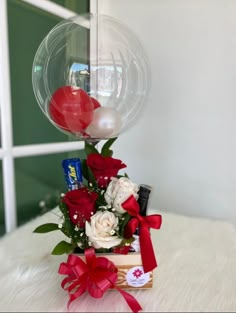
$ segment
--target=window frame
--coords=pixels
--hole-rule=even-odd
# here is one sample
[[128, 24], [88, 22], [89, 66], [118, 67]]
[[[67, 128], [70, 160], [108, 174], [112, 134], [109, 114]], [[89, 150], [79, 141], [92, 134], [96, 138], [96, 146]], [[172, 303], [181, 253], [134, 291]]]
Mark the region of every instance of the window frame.
[[[11, 100], [10, 68], [9, 53], [8, 28], [7, 0], [0, 0], [0, 19], [1, 23], [0, 32], [0, 104], [0, 128], [1, 136], [0, 159], [2, 162], [4, 206], [4, 216], [6, 232], [10, 232], [17, 228], [17, 207], [16, 200], [15, 177], [14, 158], [43, 155], [47, 155], [53, 153], [76, 151], [80, 150], [84, 148], [84, 142], [61, 142], [41, 144], [17, 145], [14, 146], [13, 139], [12, 105]], [[48, 0], [22, 0], [22, 1], [56, 16], [66, 19], [75, 15], [76, 13]], [[90, 0], [90, 12], [93, 13], [97, 12], [97, 0]]]

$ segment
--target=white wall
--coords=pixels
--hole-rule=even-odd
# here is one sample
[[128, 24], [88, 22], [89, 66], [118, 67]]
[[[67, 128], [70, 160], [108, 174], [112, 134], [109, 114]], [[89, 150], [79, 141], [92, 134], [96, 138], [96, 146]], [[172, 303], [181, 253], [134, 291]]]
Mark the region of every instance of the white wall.
[[142, 117], [134, 127], [121, 136], [115, 146], [115, 156], [121, 158], [128, 166], [127, 172], [133, 180], [139, 183], [146, 183], [154, 186], [150, 206], [158, 209], [193, 215], [202, 215], [236, 221], [236, 104], [236, 1], [224, 0], [145, 0], [99, 0], [99, 12], [111, 15], [122, 20], [127, 24], [137, 33], [147, 52], [152, 70], [152, 87], [150, 101]]

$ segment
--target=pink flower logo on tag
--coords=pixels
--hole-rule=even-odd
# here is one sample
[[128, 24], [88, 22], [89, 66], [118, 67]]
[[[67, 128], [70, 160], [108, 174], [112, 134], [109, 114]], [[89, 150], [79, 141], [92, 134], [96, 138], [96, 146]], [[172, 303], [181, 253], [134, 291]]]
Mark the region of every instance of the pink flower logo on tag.
[[138, 270], [137, 268], [134, 272], [133, 270], [133, 273], [132, 273], [135, 278], [140, 278], [142, 276], [143, 272], [143, 271], [138, 268]]
[[150, 280], [150, 273], [144, 273], [143, 268], [142, 266], [137, 266], [133, 267], [129, 270], [128, 271], [126, 275], [126, 279], [128, 286], [137, 287], [137, 288], [140, 287], [145, 286]]

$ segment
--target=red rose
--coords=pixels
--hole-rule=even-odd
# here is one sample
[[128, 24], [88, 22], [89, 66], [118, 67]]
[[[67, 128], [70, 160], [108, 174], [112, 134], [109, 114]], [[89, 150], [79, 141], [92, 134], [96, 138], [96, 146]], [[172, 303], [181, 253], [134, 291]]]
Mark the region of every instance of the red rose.
[[87, 161], [87, 165], [91, 170], [97, 181], [99, 187], [104, 188], [102, 187], [107, 187], [111, 179], [111, 177], [115, 177], [120, 169], [125, 168], [126, 166], [121, 160], [112, 158], [113, 157], [105, 157], [99, 154], [93, 153], [95, 154], [92, 154], [88, 155]]
[[67, 192], [62, 200], [67, 206], [70, 219], [73, 224], [78, 225], [82, 228], [85, 226], [85, 221], [90, 221], [91, 213], [96, 211], [95, 210], [95, 203], [97, 199], [98, 195], [94, 192], [91, 192], [85, 187], [78, 189]]

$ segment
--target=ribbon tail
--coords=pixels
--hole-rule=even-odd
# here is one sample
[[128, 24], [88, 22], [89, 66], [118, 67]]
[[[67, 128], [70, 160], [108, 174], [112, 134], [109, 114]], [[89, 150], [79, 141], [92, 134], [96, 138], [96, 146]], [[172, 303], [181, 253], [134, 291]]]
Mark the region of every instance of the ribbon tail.
[[157, 267], [157, 264], [153, 247], [150, 234], [148, 227], [144, 226], [141, 226], [140, 229], [140, 249], [143, 267], [145, 273], [152, 271], [153, 269]]
[[[65, 278], [64, 278], [61, 284], [61, 287], [65, 290], [69, 289], [68, 288], [69, 283], [73, 282], [74, 280], [74, 276], [69, 276]], [[67, 284], [67, 288], [66, 286]]]
[[133, 312], [134, 313], [136, 313], [142, 310], [142, 308], [136, 299], [130, 294], [119, 288], [115, 286], [113, 287], [117, 290], [118, 290], [125, 300], [129, 306], [130, 308]]
[[71, 303], [84, 293], [86, 290], [86, 285], [84, 282], [75, 293], [71, 294], [69, 294], [69, 299], [67, 305], [67, 309], [69, 312], [69, 310]]

